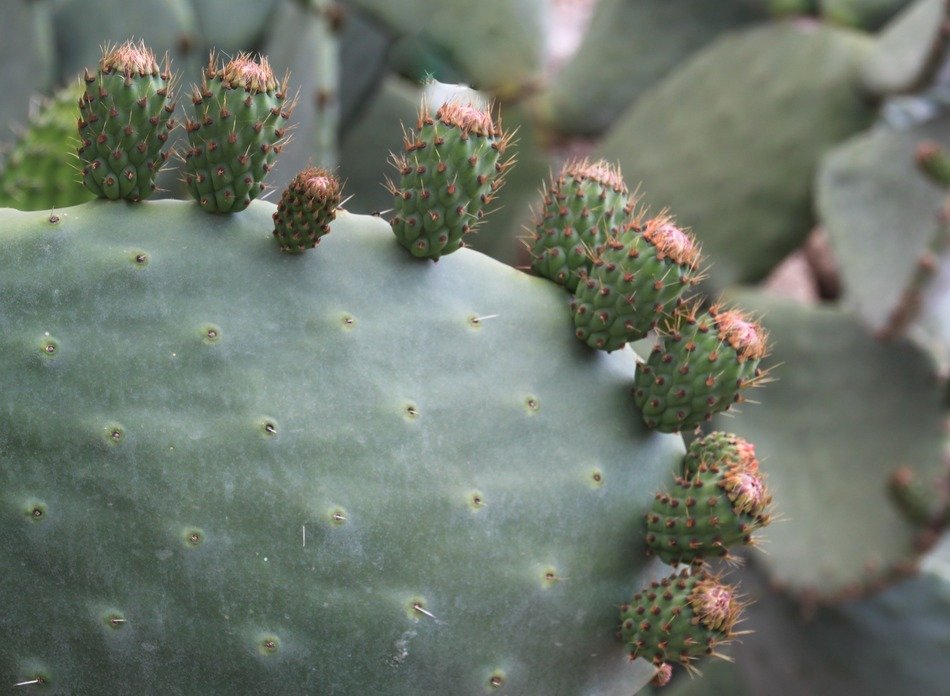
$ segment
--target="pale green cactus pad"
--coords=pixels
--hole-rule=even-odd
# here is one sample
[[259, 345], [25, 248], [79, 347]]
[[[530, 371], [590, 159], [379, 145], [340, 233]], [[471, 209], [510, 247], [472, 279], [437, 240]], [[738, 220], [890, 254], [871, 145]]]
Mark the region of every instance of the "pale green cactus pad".
[[650, 433], [638, 422], [631, 393], [634, 353], [594, 354], [575, 339], [563, 289], [464, 249], [434, 264], [410, 257], [382, 219], [340, 212], [318, 250], [298, 255], [281, 253], [271, 238], [273, 204], [257, 201], [238, 214], [209, 216], [193, 202], [163, 201], [130, 204], [95, 201], [56, 213], [0, 212], [0, 315], [5, 319], [0, 344], [0, 556], [5, 563], [0, 605], [0, 634], [17, 637], [0, 650], [0, 685], [42, 680], [50, 693], [142, 693], [631, 694], [653, 677], [650, 666], [629, 661], [617, 633], [619, 607], [644, 580], [643, 516], [684, 453], [680, 438]]

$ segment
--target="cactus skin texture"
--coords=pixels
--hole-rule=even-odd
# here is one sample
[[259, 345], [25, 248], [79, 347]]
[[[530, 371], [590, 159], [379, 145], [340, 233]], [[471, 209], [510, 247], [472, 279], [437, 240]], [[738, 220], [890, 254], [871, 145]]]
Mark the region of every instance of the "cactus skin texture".
[[310, 167], [298, 173], [285, 190], [273, 216], [274, 224], [274, 235], [283, 251], [291, 253], [298, 253], [314, 247], [319, 243], [321, 237], [329, 233], [330, 227], [341, 201], [341, 186], [337, 177], [327, 170], [320, 168]]
[[403, 156], [393, 156], [393, 163], [399, 174], [399, 182], [388, 181], [388, 187], [394, 198], [395, 214], [391, 220], [392, 228], [399, 242], [416, 257], [436, 260], [463, 247], [463, 236], [474, 231], [503, 183], [505, 173], [514, 161], [504, 157], [511, 140], [489, 110], [456, 102], [445, 102], [432, 117], [423, 105], [414, 129], [405, 135]]
[[587, 360], [573, 335], [562, 289], [465, 248], [435, 264], [420, 263], [398, 244], [384, 219], [339, 211], [317, 253], [283, 254], [271, 238], [275, 204], [256, 200], [240, 215], [207, 215], [192, 201], [146, 201], [132, 206], [96, 200], [55, 213], [0, 210], [0, 317], [0, 385], [0, 559], [5, 559], [0, 619], [0, 670], [3, 688], [42, 677], [49, 694], [460, 694], [600, 694], [621, 691], [632, 671], [649, 678], [613, 634], [618, 610], [647, 564], [638, 524], [685, 451], [680, 437], [654, 433], [630, 417], [632, 354], [624, 351]]
[[683, 460], [680, 476], [690, 479], [697, 473], [701, 465], [722, 462], [732, 466], [738, 466], [754, 472], [759, 470], [759, 463], [753, 444], [735, 434], [715, 431], [692, 442], [689, 446]]
[[21, 210], [46, 210], [74, 205], [90, 199], [92, 195], [82, 184], [74, 157], [67, 152], [76, 143], [76, 105], [85, 88], [81, 81], [77, 80], [41, 104], [35, 116], [31, 116], [28, 126], [18, 137], [9, 154], [0, 166], [0, 206], [14, 207]]
[[607, 239], [620, 236], [633, 212], [635, 201], [630, 195], [619, 169], [603, 159], [593, 163], [584, 160], [567, 162], [558, 176], [549, 183], [542, 192], [542, 203], [535, 217], [532, 238], [528, 246], [532, 259], [531, 268], [537, 274], [565, 286], [569, 291], [574, 292], [582, 276], [590, 273], [593, 258], [601, 252]]
[[[657, 493], [652, 511], [646, 514], [648, 550], [672, 566], [681, 563], [699, 563], [711, 557], [729, 556], [729, 547], [738, 544], [753, 544], [752, 533], [769, 524], [771, 496], [758, 469], [758, 462], [755, 458], [731, 457], [731, 447], [722, 457], [720, 443], [723, 433], [716, 433], [693, 443], [684, 462], [684, 468], [690, 472], [685, 476], [677, 476], [671, 493]], [[702, 446], [707, 439], [712, 446], [708, 449]]]
[[281, 83], [276, 79], [267, 59], [243, 53], [221, 67], [213, 53], [209, 59], [201, 87], [195, 87], [192, 97], [195, 119], [186, 121], [189, 146], [185, 154], [185, 181], [191, 194], [205, 211], [213, 213], [238, 212], [245, 209], [265, 188], [264, 180], [286, 142], [286, 131], [295, 103], [286, 98], [288, 74]]
[[105, 49], [96, 74], [85, 71], [84, 78], [86, 88], [79, 102], [80, 116], [78, 123], [80, 142], [79, 152], [83, 184], [98, 197], [117, 200], [141, 201], [155, 190], [155, 178], [170, 154], [164, 150], [170, 132], [177, 124], [172, 116], [175, 107], [170, 90], [173, 79], [167, 59], [161, 69], [152, 51], [143, 43], [135, 44], [130, 41], [118, 46]]
[[767, 352], [767, 335], [760, 325], [737, 310], [724, 310], [715, 306], [704, 312], [695, 306], [679, 313], [662, 345], [657, 343], [646, 362], [638, 365], [634, 391], [636, 403], [646, 424], [663, 432], [675, 432], [692, 429], [743, 400], [742, 390], [762, 383], [765, 375], [757, 366]]
[[645, 658], [664, 671], [663, 665], [676, 661], [688, 669], [693, 669], [692, 662], [705, 655], [722, 656], [715, 652], [718, 646], [729, 642], [737, 635], [733, 630], [740, 618], [743, 606], [734, 586], [723, 584], [718, 577], [703, 569], [699, 569], [692, 575], [687, 569], [656, 582], [633, 596], [632, 602], [621, 607], [621, 635], [633, 657]]
[[641, 339], [662, 320], [670, 320], [675, 309], [679, 307], [685, 292], [698, 282], [699, 248], [692, 236], [675, 226], [670, 218], [661, 216], [650, 220], [644, 226], [639, 222], [630, 223], [622, 236], [608, 239], [602, 253], [595, 259], [590, 275], [579, 282], [572, 306], [577, 337], [593, 348], [610, 351], [620, 348], [628, 342]]

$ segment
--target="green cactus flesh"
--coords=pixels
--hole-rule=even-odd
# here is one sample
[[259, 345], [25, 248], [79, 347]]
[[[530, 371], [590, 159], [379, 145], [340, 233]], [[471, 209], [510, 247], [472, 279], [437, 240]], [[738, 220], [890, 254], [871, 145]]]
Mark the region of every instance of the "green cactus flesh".
[[245, 209], [264, 189], [263, 179], [271, 169], [286, 140], [286, 128], [295, 104], [286, 101], [286, 79], [282, 85], [275, 77], [266, 59], [257, 60], [246, 54], [239, 54], [236, 58], [219, 67], [213, 54], [205, 71], [203, 83], [192, 95], [195, 119], [186, 122], [189, 146], [185, 154], [185, 180], [191, 194], [205, 211], [215, 213], [237, 212]]
[[155, 177], [169, 155], [163, 149], [176, 122], [172, 117], [175, 108], [168, 89], [172, 76], [167, 65], [161, 70], [151, 51], [144, 44], [127, 43], [105, 51], [96, 74], [86, 71], [84, 78], [86, 88], [80, 102], [79, 128], [81, 172], [84, 185], [97, 196], [114, 200], [122, 199], [137, 201], [147, 197], [155, 190]]
[[665, 216], [649, 220], [644, 226], [634, 222], [621, 237], [607, 240], [603, 251], [594, 262], [590, 275], [578, 284], [572, 307], [577, 337], [592, 347], [608, 351], [616, 350], [629, 342], [643, 338], [660, 323], [671, 320], [686, 291], [697, 282], [698, 248], [690, 235], [678, 228]]
[[593, 257], [601, 252], [604, 244], [609, 236], [619, 237], [633, 211], [633, 203], [619, 170], [602, 160], [592, 164], [586, 161], [569, 162], [542, 192], [542, 202], [534, 223], [534, 232], [530, 247], [532, 270], [539, 275], [559, 283], [574, 292], [582, 275], [590, 273]]
[[77, 142], [76, 125], [76, 105], [84, 91], [82, 83], [77, 80], [70, 85], [58, 91], [52, 98], [41, 105], [36, 115], [31, 118], [27, 128], [19, 137], [0, 167], [0, 206], [14, 207], [21, 210], [46, 210], [74, 205], [88, 200], [92, 195], [82, 185], [75, 157], [70, 157], [67, 151]]
[[501, 186], [504, 174], [513, 161], [503, 156], [510, 139], [493, 119], [490, 111], [471, 105], [449, 102], [440, 107], [433, 118], [423, 109], [413, 130], [406, 135], [404, 146], [405, 154], [393, 159], [400, 181], [388, 183], [396, 212], [391, 222], [398, 241], [415, 256], [435, 260], [462, 247], [464, 236], [475, 229]]
[[656, 581], [633, 597], [632, 602], [621, 607], [621, 634], [633, 656], [646, 658], [659, 666], [669, 662], [677, 662], [688, 667], [698, 658], [708, 655], [716, 655], [717, 646], [727, 643], [734, 637], [733, 629], [743, 608], [735, 587], [723, 584], [714, 576], [702, 569], [692, 575], [686, 569], [678, 574]]
[[94, 201], [55, 214], [0, 210], [2, 353], [0, 364], [0, 554], [5, 574], [0, 599], [0, 679], [5, 687], [42, 678], [49, 693], [603, 694], [612, 677], [632, 692], [648, 681], [628, 682], [632, 666], [616, 636], [616, 608], [639, 582], [645, 556], [640, 521], [684, 452], [680, 438], [650, 432], [630, 416], [633, 353], [591, 354], [573, 337], [561, 289], [465, 249], [436, 265], [421, 264], [398, 245], [384, 220], [340, 212], [316, 252], [282, 254], [270, 238], [275, 205], [257, 200], [241, 215], [207, 216], [193, 202], [149, 201], [133, 206]]
[[698, 472], [701, 465], [707, 465], [718, 462], [725, 462], [730, 465], [738, 466], [755, 471], [759, 469], [759, 464], [754, 445], [746, 440], [733, 434], [719, 431], [715, 431], [705, 436], [695, 440], [690, 444], [684, 457], [680, 476], [690, 479]]
[[706, 312], [698, 312], [694, 309], [681, 314], [663, 345], [657, 344], [646, 362], [639, 365], [636, 376], [635, 399], [647, 425], [665, 432], [675, 432], [692, 429], [744, 399], [743, 390], [760, 382], [764, 376], [757, 366], [767, 350], [767, 336], [760, 326], [736, 310], [721, 311], [713, 308]]

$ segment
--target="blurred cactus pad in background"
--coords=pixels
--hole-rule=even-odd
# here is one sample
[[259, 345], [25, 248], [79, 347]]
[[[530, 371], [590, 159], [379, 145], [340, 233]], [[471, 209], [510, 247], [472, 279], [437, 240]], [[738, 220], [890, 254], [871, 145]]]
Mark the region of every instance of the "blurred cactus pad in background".
[[472, 694], [622, 696], [637, 694], [946, 694], [950, 648], [950, 465], [947, 458], [950, 352], [950, 5], [944, 0], [429, 0], [7, 0], [0, 32], [0, 421], [0, 690], [28, 694]]

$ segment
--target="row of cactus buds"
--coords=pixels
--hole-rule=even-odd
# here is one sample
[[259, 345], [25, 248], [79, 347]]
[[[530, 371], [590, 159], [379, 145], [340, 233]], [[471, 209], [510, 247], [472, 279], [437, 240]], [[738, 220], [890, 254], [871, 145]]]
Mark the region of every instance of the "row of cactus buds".
[[415, 257], [435, 260], [464, 246], [464, 236], [474, 231], [494, 200], [504, 181], [505, 174], [515, 161], [504, 155], [511, 142], [511, 135], [505, 132], [490, 108], [450, 101], [442, 105], [433, 116], [423, 103], [414, 129], [404, 135], [404, 154], [391, 158], [398, 173], [398, 181], [388, 180], [387, 186], [394, 199], [395, 214], [390, 222], [397, 239]]
[[138, 201], [147, 197], [155, 188], [155, 176], [170, 156], [163, 149], [176, 122], [172, 116], [175, 106], [171, 92], [173, 78], [167, 56], [161, 69], [152, 51], [141, 42], [137, 44], [130, 41], [121, 45], [105, 48], [96, 73], [84, 72], [85, 90], [79, 101], [80, 116], [78, 122], [80, 141], [78, 150], [83, 184], [97, 196], [108, 199]]
[[770, 523], [771, 495], [759, 470], [759, 463], [751, 444], [735, 435], [715, 432], [692, 442], [684, 459], [680, 473], [676, 476], [672, 493], [657, 493], [651, 511], [646, 514], [646, 541], [649, 554], [659, 556], [665, 563], [675, 566], [681, 563], [700, 564], [710, 557], [729, 557], [729, 547], [739, 544], [754, 544], [753, 533]]
[[[264, 188], [263, 180], [286, 141], [287, 123], [295, 103], [286, 101], [287, 77], [279, 83], [265, 58], [241, 54], [220, 66], [212, 53], [201, 87], [196, 87], [192, 98], [195, 118], [185, 121], [190, 146], [184, 156], [186, 185], [204, 210], [211, 212], [235, 212], [245, 209]], [[142, 42], [127, 42], [119, 46], [105, 48], [96, 73], [84, 72], [86, 88], [79, 102], [79, 123], [81, 172], [85, 186], [99, 197], [115, 200], [141, 201], [154, 191], [156, 176], [171, 155], [164, 149], [176, 122], [173, 116], [175, 108], [171, 90], [174, 79], [167, 56], [161, 69], [152, 51]]]

